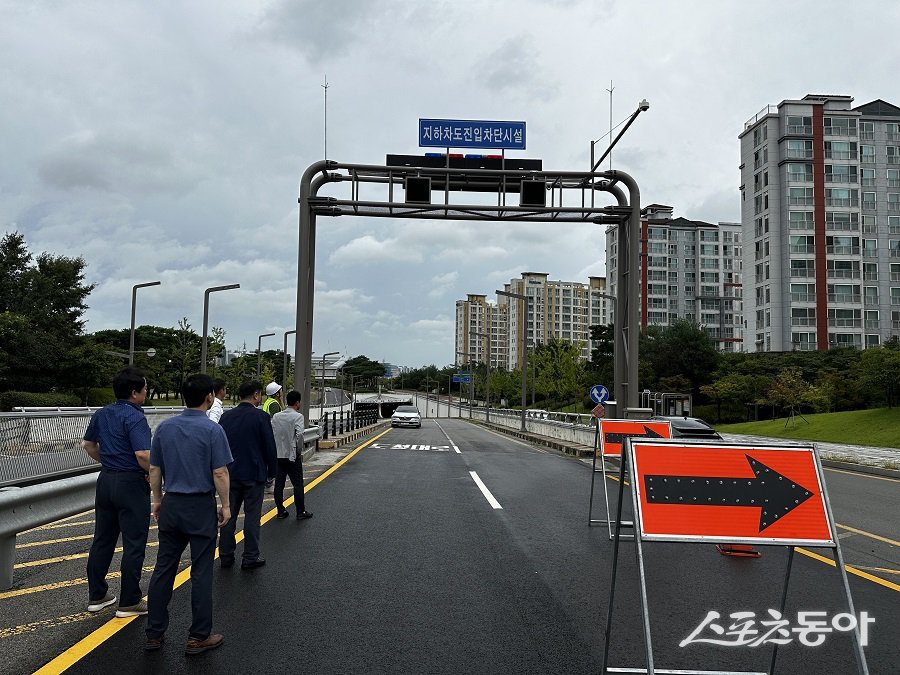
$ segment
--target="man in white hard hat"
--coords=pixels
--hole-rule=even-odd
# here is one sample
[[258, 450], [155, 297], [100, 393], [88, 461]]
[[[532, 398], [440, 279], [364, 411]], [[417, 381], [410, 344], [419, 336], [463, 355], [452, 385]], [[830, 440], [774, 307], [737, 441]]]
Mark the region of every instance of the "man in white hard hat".
[[[266, 386], [265, 390], [266, 398], [261, 405], [261, 409], [267, 413], [272, 418], [277, 413], [282, 411], [284, 407], [282, 397], [282, 386], [273, 380]], [[268, 479], [265, 485], [265, 491], [271, 494], [274, 490], [274, 479]]]
[[282, 394], [282, 386], [276, 382], [272, 381], [265, 388], [266, 398], [260, 407], [272, 417], [283, 409]]

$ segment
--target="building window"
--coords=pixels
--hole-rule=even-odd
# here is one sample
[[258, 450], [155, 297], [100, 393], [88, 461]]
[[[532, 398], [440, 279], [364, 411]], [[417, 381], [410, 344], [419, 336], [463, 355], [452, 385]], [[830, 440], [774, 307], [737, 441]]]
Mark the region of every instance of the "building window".
[[813, 146], [811, 140], [786, 140], [786, 159], [812, 159], [813, 155]]
[[838, 141], [825, 141], [825, 157], [829, 159], [834, 159], [849, 160], [855, 158], [857, 150], [857, 144], [854, 142]]
[[849, 136], [857, 136], [857, 121], [855, 118], [841, 117], [824, 117], [824, 132], [826, 135]]
[[814, 241], [815, 239], [813, 235], [790, 235], [790, 253], [814, 253], [815, 251]]
[[840, 328], [862, 328], [862, 323], [861, 310], [855, 309], [828, 309], [828, 325]]
[[826, 230], [836, 230], [855, 231], [859, 229], [859, 213], [842, 212], [826, 211]]
[[815, 326], [815, 320], [816, 308], [791, 308], [791, 326]]
[[853, 302], [857, 303], [861, 301], [860, 289], [860, 285], [856, 284], [828, 284], [827, 290], [829, 302], [845, 302], [849, 303]]
[[860, 278], [860, 270], [858, 261], [840, 260], [828, 260], [826, 263], [827, 273], [827, 277], [832, 278]]
[[878, 263], [863, 263], [863, 277], [865, 281], [878, 281]]
[[858, 237], [842, 236], [833, 235], [835, 236], [826, 236], [826, 253], [844, 255], [851, 254], [855, 255], [860, 253], [859, 243], [860, 241]]
[[900, 164], [900, 146], [886, 146], [886, 150], [887, 162], [890, 165], [895, 165]]
[[786, 116], [786, 134], [799, 134], [812, 135], [812, 116]]
[[816, 347], [816, 338], [814, 332], [792, 332], [792, 336], [791, 340], [793, 349], [803, 351], [815, 351]]
[[874, 210], [876, 207], [876, 192], [862, 192], [862, 208], [865, 209]]
[[790, 283], [791, 296], [791, 300], [795, 302], [815, 302], [815, 283]]
[[860, 172], [860, 181], [862, 186], [867, 187], [875, 187], [875, 169], [861, 168], [859, 174]]
[[900, 212], [900, 193], [887, 193], [887, 210], [890, 212]]
[[865, 286], [864, 289], [864, 304], [869, 305], [877, 305], [879, 297], [878, 290], [878, 286]]
[[825, 165], [825, 181], [835, 183], [857, 183], [857, 168], [853, 165], [830, 165]]
[[876, 328], [880, 328], [879, 310], [866, 310], [865, 313], [865, 327], [869, 329]]
[[813, 205], [813, 188], [795, 188], [789, 188], [789, 204], [794, 205], [809, 206]]
[[888, 228], [890, 234], [900, 234], [900, 216], [888, 216]]
[[874, 140], [875, 127], [874, 122], [863, 122], [865, 121], [859, 123], [859, 135], [861, 140]]
[[885, 123], [886, 139], [888, 140], [900, 140], [900, 123]]
[[877, 230], [877, 222], [876, 215], [872, 214], [864, 214], [861, 216], [862, 232], [865, 233], [875, 233]]
[[866, 164], [875, 164], [875, 145], [859, 145], [859, 162]]
[[826, 188], [826, 206], [837, 207], [845, 207], [858, 206], [858, 191], [854, 189], [842, 188]]
[[813, 173], [812, 164], [800, 163], [789, 163], [786, 165], [787, 181], [792, 182], [812, 182], [813, 178]]
[[811, 259], [792, 259], [790, 262], [790, 276], [800, 278], [814, 278], [815, 274], [815, 261]]

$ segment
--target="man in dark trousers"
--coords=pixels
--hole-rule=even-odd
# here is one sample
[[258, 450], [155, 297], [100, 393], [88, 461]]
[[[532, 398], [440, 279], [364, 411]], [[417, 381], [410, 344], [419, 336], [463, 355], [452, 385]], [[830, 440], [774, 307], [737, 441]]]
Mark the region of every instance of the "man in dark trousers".
[[302, 467], [303, 435], [305, 428], [304, 416], [300, 413], [301, 395], [298, 391], [289, 391], [286, 398], [287, 407], [273, 416], [272, 423], [276, 443], [278, 462], [278, 470], [274, 486], [274, 497], [278, 512], [277, 519], [288, 518], [288, 512], [284, 506], [283, 496], [286, 479], [288, 476], [294, 489], [294, 497], [298, 520], [311, 518], [313, 514], [305, 509], [303, 473]]
[[266, 480], [275, 478], [277, 470], [276, 447], [269, 414], [259, 409], [262, 396], [263, 385], [258, 381], [249, 381], [242, 384], [237, 392], [241, 403], [221, 416], [220, 425], [226, 434], [234, 460], [229, 466], [230, 478], [230, 502], [232, 509], [231, 519], [221, 531], [219, 543], [220, 566], [228, 569], [234, 564], [236, 547], [235, 534], [237, 517], [242, 505], [244, 510], [244, 544], [241, 566], [245, 571], [261, 567], [266, 563], [259, 551], [261, 513]]
[[122, 537], [121, 584], [119, 604], [116, 616], [122, 618], [147, 614], [147, 606], [142, 600], [140, 584], [150, 521], [148, 473], [151, 432], [142, 408], [147, 394], [147, 382], [142, 371], [130, 366], [120, 371], [113, 380], [113, 388], [117, 401], [95, 412], [84, 434], [82, 445], [87, 454], [102, 465], [96, 486], [95, 513], [95, 530], [87, 564], [89, 602], [86, 610], [93, 613], [115, 603], [118, 597], [109, 592], [106, 578], [120, 533]]
[[[159, 525], [159, 546], [156, 564], [148, 589], [149, 614], [146, 629], [146, 652], [161, 649], [169, 620], [168, 608], [181, 556], [188, 543], [191, 547], [191, 593], [192, 621], [185, 650], [186, 655], [195, 655], [219, 647], [223, 641], [222, 634], [212, 634], [212, 617], [213, 567], [217, 530], [230, 521], [229, 482], [228, 466], [232, 458], [224, 431], [205, 414], [215, 399], [213, 380], [203, 373], [187, 377], [181, 390], [187, 407], [180, 415], [161, 422], [155, 434], [150, 451], [150, 480], [152, 491], [152, 513]], [[222, 502], [217, 510], [215, 494]], [[162, 495], [163, 479], [167, 491]]]

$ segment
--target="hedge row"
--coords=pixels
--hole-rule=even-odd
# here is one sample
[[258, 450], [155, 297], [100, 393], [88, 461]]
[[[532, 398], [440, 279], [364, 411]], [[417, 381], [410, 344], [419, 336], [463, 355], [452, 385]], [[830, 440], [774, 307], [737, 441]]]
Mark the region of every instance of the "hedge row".
[[15, 407], [49, 407], [72, 406], [81, 406], [82, 402], [79, 396], [67, 393], [41, 393], [12, 391], [0, 392], [0, 411], [9, 412]]

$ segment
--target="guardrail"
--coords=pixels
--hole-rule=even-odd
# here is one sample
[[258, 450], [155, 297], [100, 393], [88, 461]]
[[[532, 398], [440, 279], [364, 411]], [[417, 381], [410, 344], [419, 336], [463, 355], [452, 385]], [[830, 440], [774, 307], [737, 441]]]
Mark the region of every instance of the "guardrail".
[[90, 474], [24, 487], [9, 487], [0, 489], [0, 591], [12, 588], [15, 556], [15, 543], [17, 534], [91, 509], [94, 505], [97, 474]]
[[[92, 414], [97, 408], [72, 408], [46, 409], [26, 409], [22, 412], [0, 413], [0, 487], [19, 485], [82, 473], [99, 469], [99, 465], [81, 448], [81, 441]], [[183, 407], [146, 407], [145, 412], [151, 431], [163, 420], [180, 413]]]

